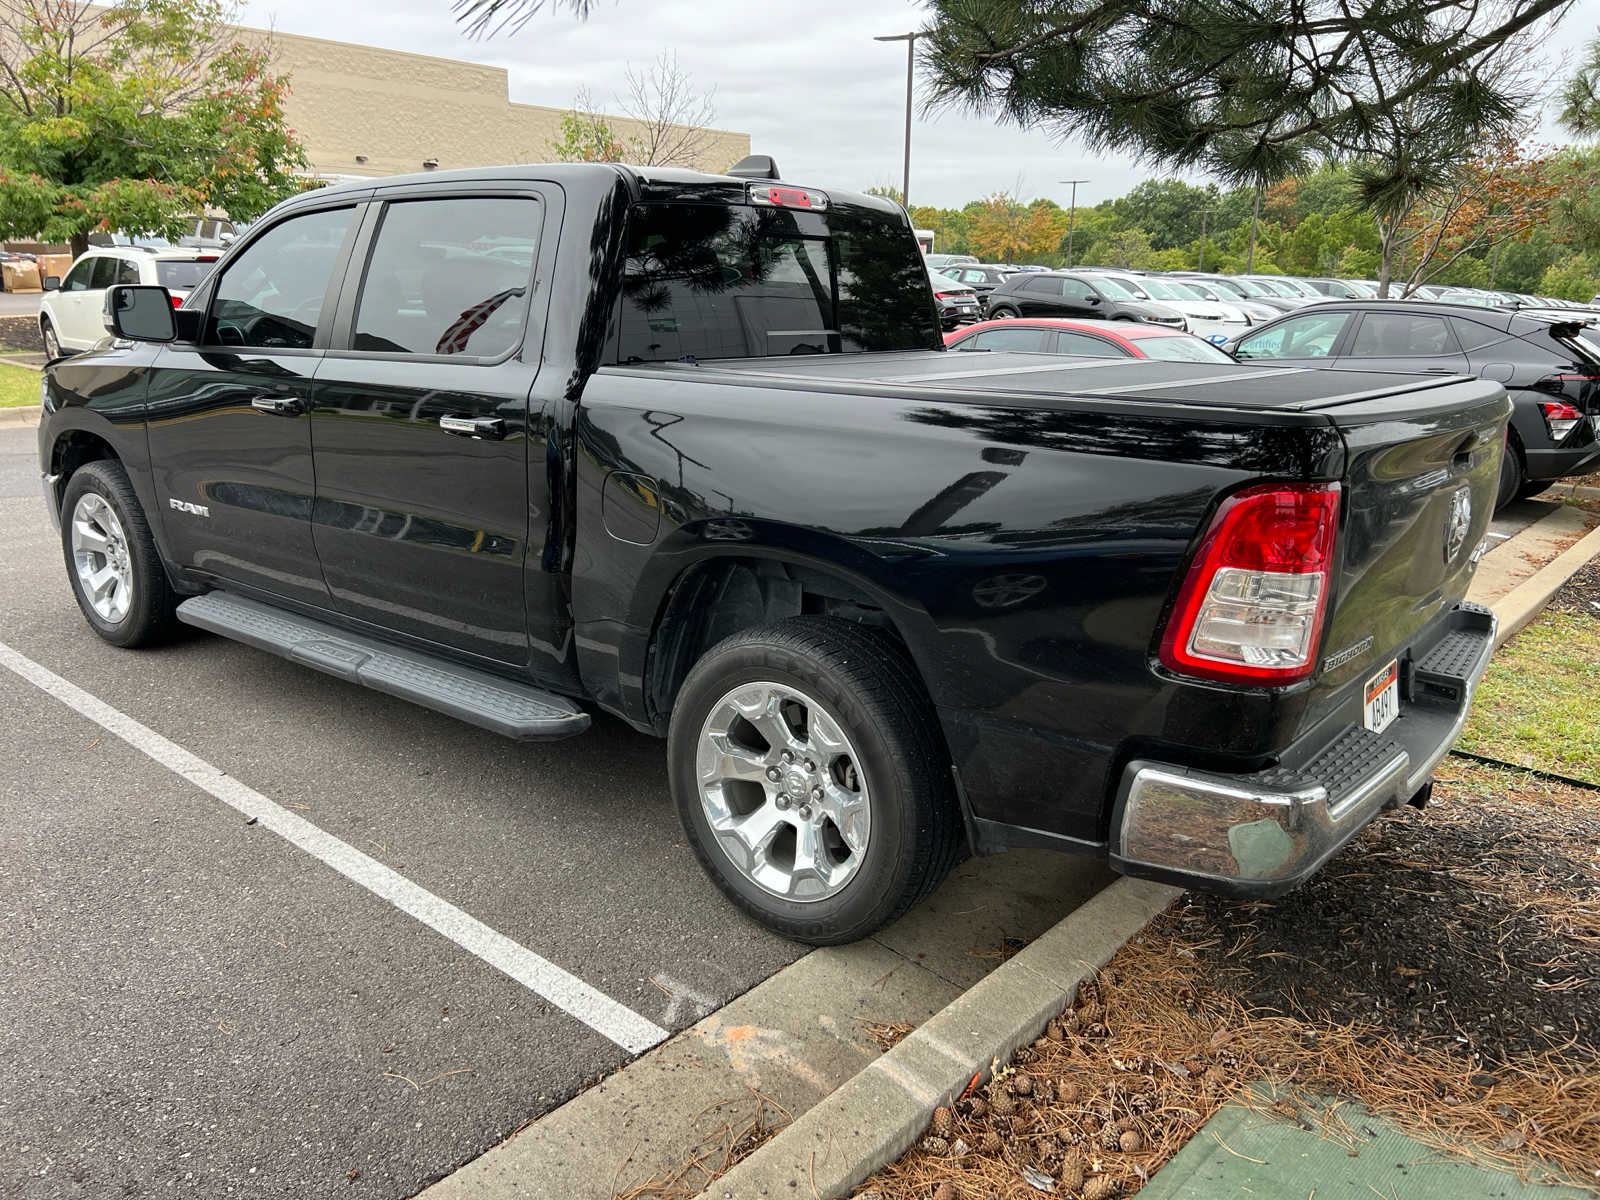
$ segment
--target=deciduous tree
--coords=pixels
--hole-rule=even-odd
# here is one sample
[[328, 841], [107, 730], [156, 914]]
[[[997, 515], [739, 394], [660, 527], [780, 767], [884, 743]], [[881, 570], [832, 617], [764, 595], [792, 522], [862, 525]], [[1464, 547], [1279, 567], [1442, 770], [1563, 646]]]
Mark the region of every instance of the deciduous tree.
[[306, 186], [304, 153], [283, 115], [289, 80], [271, 71], [269, 44], [240, 40], [228, 23], [235, 9], [219, 0], [130, 0], [101, 9], [79, 0], [11, 0], [0, 8], [0, 235], [67, 241], [80, 254], [95, 229], [174, 234], [204, 208], [218, 208], [245, 220]]

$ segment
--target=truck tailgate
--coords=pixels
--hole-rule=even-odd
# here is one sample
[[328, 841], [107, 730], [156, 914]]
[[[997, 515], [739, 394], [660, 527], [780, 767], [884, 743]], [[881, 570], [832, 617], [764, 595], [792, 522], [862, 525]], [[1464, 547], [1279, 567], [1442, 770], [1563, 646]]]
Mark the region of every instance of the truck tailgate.
[[1321, 408], [1338, 426], [1347, 448], [1338, 575], [1317, 678], [1318, 687], [1336, 689], [1387, 664], [1430, 619], [1465, 596], [1494, 507], [1510, 405], [1503, 389], [1495, 383], [1462, 380], [1396, 397], [1338, 400]]

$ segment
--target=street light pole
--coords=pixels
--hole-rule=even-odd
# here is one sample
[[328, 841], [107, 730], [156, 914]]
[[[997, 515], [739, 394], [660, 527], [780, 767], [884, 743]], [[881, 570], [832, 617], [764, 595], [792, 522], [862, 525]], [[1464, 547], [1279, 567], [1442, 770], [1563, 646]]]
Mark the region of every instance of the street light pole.
[[1069, 223], [1066, 267], [1070, 268], [1073, 264], [1073, 244], [1075, 224], [1076, 186], [1080, 183], [1090, 182], [1086, 179], [1060, 180], [1059, 183], [1071, 186], [1071, 197], [1069, 207]]
[[903, 183], [902, 192], [902, 204], [909, 213], [909, 187], [915, 48], [916, 41], [923, 34], [919, 31], [912, 31], [904, 34], [877, 36], [873, 40], [884, 42], [905, 41], [907, 45], [906, 109], [905, 116]]

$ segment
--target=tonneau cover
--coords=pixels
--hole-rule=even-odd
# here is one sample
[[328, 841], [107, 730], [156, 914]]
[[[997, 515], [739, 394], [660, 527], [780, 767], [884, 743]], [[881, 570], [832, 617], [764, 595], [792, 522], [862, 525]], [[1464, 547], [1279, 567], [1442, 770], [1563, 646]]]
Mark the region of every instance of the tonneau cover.
[[1173, 403], [1299, 411], [1316, 411], [1403, 393], [1412, 394], [1463, 383], [1467, 377], [1271, 366], [1248, 363], [1198, 363], [1077, 357], [1023, 352], [959, 352], [913, 351], [893, 353], [713, 360], [698, 364], [664, 363], [642, 368], [694, 372], [703, 377], [726, 373], [753, 380], [758, 378], [820, 384], [922, 385], [935, 388], [1083, 397], [1120, 396]]

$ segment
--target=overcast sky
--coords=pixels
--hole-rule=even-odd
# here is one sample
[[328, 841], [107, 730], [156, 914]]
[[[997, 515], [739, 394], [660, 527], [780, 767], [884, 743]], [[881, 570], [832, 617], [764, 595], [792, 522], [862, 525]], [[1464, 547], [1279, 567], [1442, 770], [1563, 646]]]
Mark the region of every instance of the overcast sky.
[[[676, 51], [680, 65], [700, 87], [715, 87], [716, 125], [751, 134], [753, 151], [774, 155], [786, 179], [856, 190], [878, 184], [899, 186], [902, 167], [905, 71], [905, 43], [876, 43], [873, 35], [902, 33], [926, 22], [926, 9], [908, 0], [806, 0], [784, 5], [735, 0], [599, 0], [587, 21], [580, 21], [564, 7], [538, 15], [518, 32], [479, 42], [462, 37], [447, 0], [387, 0], [381, 5], [336, 4], [325, 0], [247, 0], [241, 21], [283, 31], [494, 64], [509, 69], [511, 100], [566, 108], [586, 85], [600, 107], [614, 107], [627, 63], [648, 64], [663, 47]], [[946, 110], [913, 122], [911, 202], [952, 207], [999, 189], [1066, 202], [1068, 190], [1056, 181], [1081, 177], [1078, 202], [1091, 204], [1121, 194], [1152, 172], [1128, 158], [1096, 158], [1074, 145]], [[1552, 58], [1577, 52], [1600, 24], [1600, 0], [1579, 0], [1549, 43]], [[1551, 79], [1565, 74], [1552, 62]]]

